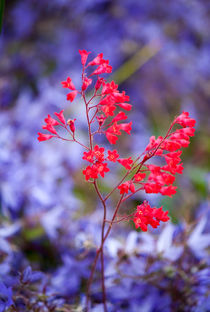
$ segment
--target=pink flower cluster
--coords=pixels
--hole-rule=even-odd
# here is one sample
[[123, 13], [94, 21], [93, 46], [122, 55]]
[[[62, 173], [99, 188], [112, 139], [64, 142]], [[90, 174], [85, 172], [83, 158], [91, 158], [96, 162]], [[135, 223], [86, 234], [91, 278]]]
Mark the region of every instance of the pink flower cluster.
[[[46, 124], [42, 127], [50, 133], [47, 134], [39, 133], [38, 140], [43, 141], [56, 137], [63, 140], [75, 142], [81, 145], [85, 150], [82, 158], [89, 163], [83, 171], [83, 174], [87, 182], [95, 183], [100, 176], [104, 178], [106, 173], [110, 171], [109, 166], [109, 162], [118, 163], [124, 167], [126, 172], [123, 178], [113, 189], [111, 193], [118, 189], [123, 201], [125, 200], [140, 190], [149, 193], [159, 193], [165, 196], [171, 196], [175, 194], [177, 187], [173, 185], [175, 181], [175, 173], [182, 174], [183, 168], [181, 161], [182, 148], [188, 147], [190, 141], [190, 137], [194, 136], [195, 128], [195, 120], [189, 117], [189, 112], [184, 112], [173, 121], [165, 137], [160, 136], [156, 139], [153, 135], [143, 154], [135, 159], [120, 157], [119, 150], [106, 150], [93, 142], [96, 134], [104, 134], [110, 144], [116, 144], [119, 137], [123, 131], [128, 134], [131, 135], [132, 122], [124, 122], [128, 118], [125, 112], [131, 110], [132, 106], [129, 102], [129, 96], [124, 91], [120, 92], [117, 85], [114, 81], [108, 82], [100, 75], [104, 74], [108, 74], [112, 72], [112, 68], [109, 64], [109, 61], [104, 59], [102, 52], [88, 62], [90, 52], [83, 50], [79, 50], [82, 66], [82, 80], [80, 88], [76, 88], [70, 77], [61, 83], [63, 87], [68, 90], [66, 97], [68, 101], [73, 102], [78, 94], [82, 97], [85, 104], [89, 139], [89, 145], [87, 146], [78, 140], [76, 136], [75, 118], [66, 120], [63, 114], [63, 109], [58, 113], [54, 113], [57, 119], [52, 118], [49, 114], [45, 121]], [[136, 227], [140, 227], [143, 231], [147, 231], [147, 226], [150, 225], [155, 228], [162, 222], [169, 220], [167, 213], [160, 208], [151, 207], [145, 200], [144, 203], [138, 206], [132, 217]], [[148, 162], [152, 157], [159, 157], [162, 161], [162, 165]], [[67, 131], [68, 137], [62, 137], [59, 133], [59, 127], [63, 128]], [[86, 95], [87, 89], [92, 86], [93, 94], [87, 99]], [[125, 179], [129, 176], [129, 180]]]

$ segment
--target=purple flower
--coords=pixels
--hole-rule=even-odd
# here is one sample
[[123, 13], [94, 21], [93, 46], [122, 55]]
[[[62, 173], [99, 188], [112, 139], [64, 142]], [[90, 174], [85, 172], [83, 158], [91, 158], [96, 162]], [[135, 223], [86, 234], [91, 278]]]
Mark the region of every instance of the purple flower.
[[21, 282], [24, 284], [31, 283], [35, 282], [39, 280], [43, 277], [43, 273], [35, 271], [33, 272], [31, 267], [29, 265], [23, 272], [21, 278]]
[[12, 290], [11, 288], [7, 288], [4, 283], [0, 281], [0, 312], [3, 312], [13, 304], [12, 295]]

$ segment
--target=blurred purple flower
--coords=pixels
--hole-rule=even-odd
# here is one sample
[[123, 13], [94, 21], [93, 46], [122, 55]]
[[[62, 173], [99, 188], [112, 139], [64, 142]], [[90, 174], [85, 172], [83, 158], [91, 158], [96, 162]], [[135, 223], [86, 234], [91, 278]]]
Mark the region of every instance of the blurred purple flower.
[[0, 312], [3, 312], [13, 304], [12, 295], [12, 289], [5, 286], [3, 282], [0, 281]]

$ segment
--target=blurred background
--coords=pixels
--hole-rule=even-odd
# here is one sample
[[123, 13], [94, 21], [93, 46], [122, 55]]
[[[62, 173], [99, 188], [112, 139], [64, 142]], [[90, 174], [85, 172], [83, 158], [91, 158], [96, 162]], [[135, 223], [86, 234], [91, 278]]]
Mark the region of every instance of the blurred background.
[[[179, 192], [172, 198], [150, 196], [151, 203], [163, 206], [169, 213], [172, 222], [159, 230], [143, 233], [135, 231], [132, 224], [121, 224], [115, 227], [106, 247], [106, 269], [109, 311], [139, 311], [139, 304], [143, 311], [210, 311], [209, 285], [210, 269], [209, 247], [210, 243], [209, 223], [210, 149], [210, 2], [206, 0], [195, 1], [185, 0], [172, 1], [132, 0], [11, 0], [6, 2], [0, 44], [0, 210], [1, 217], [0, 238], [0, 311], [79, 311], [83, 309], [86, 284], [98, 241], [101, 223], [101, 208], [91, 187], [84, 182], [81, 169], [85, 166], [82, 160], [82, 150], [74, 145], [59, 141], [37, 142], [37, 135], [47, 114], [64, 109], [66, 118], [76, 118], [84, 133], [80, 99], [73, 105], [69, 105], [60, 83], [69, 75], [76, 85], [80, 85], [81, 67], [79, 49], [92, 50], [92, 57], [101, 52], [114, 68], [111, 78], [129, 95], [133, 109], [128, 118], [133, 121], [133, 137], [124, 136], [116, 146], [124, 156], [135, 156], [142, 152], [151, 135], [163, 135], [173, 118], [184, 110], [197, 120], [196, 134], [187, 150], [183, 153], [184, 173], [175, 180]], [[102, 311], [99, 272], [92, 288], [92, 311]], [[121, 173], [118, 169], [104, 182], [103, 191], [107, 191]], [[128, 210], [132, 209], [145, 198], [145, 194], [138, 194], [129, 204]], [[112, 210], [110, 201], [110, 216]]]

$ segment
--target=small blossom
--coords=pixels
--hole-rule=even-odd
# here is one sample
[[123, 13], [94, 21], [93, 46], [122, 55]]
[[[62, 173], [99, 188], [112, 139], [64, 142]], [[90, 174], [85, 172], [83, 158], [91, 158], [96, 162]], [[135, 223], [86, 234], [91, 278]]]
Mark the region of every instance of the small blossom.
[[116, 144], [116, 142], [118, 139], [119, 138], [115, 135], [109, 132], [106, 132], [106, 136], [110, 144]]
[[111, 170], [107, 167], [107, 163], [96, 162], [96, 166], [95, 164], [98, 175], [99, 174], [104, 178], [106, 172], [108, 172]]
[[175, 194], [176, 194], [176, 191], [177, 187], [175, 186], [170, 185], [168, 186], [161, 187], [160, 192], [162, 195], [165, 195], [170, 197]]
[[121, 185], [118, 186], [119, 191], [120, 189], [120, 194], [123, 194], [128, 193], [130, 186], [130, 185], [129, 181], [125, 181], [127, 182], [121, 184]]
[[98, 121], [100, 127], [103, 125], [106, 119], [106, 117], [105, 116], [101, 114], [100, 116], [96, 116], [96, 118]]
[[56, 115], [60, 121], [64, 124], [66, 124], [66, 122], [63, 114], [64, 110], [61, 110], [60, 113], [56, 113], [55, 111], [54, 115], [55, 113], [55, 117]]
[[130, 111], [132, 109], [132, 105], [127, 103], [118, 103], [117, 105], [122, 108], [128, 111]]
[[194, 127], [196, 122], [195, 120], [189, 117], [189, 113], [187, 112], [182, 112], [182, 114], [177, 117], [174, 122], [181, 125], [181, 126], [185, 128], [186, 127]]
[[104, 78], [100, 77], [98, 77], [95, 85], [95, 89], [97, 92], [100, 88], [104, 80]]
[[87, 152], [82, 153], [84, 154], [83, 155], [82, 159], [87, 160], [89, 162], [93, 163], [94, 159], [94, 154], [92, 150], [91, 150]]
[[132, 181], [127, 181], [118, 186], [119, 191], [120, 189], [120, 194], [123, 194], [128, 193], [129, 190], [134, 193], [135, 193], [135, 187]]
[[101, 53], [97, 55], [93, 60], [88, 63], [88, 66], [93, 66], [103, 64], [103, 60], [104, 62], [103, 57], [103, 53]]
[[150, 224], [153, 228], [157, 228], [157, 227], [160, 223], [160, 221], [165, 222], [169, 220], [169, 219], [168, 215], [167, 217], [168, 211], [164, 212], [162, 209], [162, 207], [158, 208], [154, 207], [153, 208], [149, 205], [147, 201], [144, 201], [142, 205], [137, 206], [137, 210], [135, 214], [134, 215], [133, 221], [134, 221], [136, 228], [138, 228], [140, 227], [142, 231], [147, 231], [148, 224], [149, 226]]
[[39, 142], [48, 140], [52, 138], [54, 136], [52, 135], [45, 134], [39, 133], [37, 134], [39, 135], [38, 138]]
[[97, 166], [92, 165], [94, 166], [86, 166], [88, 167], [84, 170], [83, 171], [84, 176], [85, 174], [85, 178], [87, 181], [92, 178], [95, 179], [99, 178], [98, 177], [98, 171], [96, 167]]
[[140, 172], [134, 175], [134, 180], [135, 182], [139, 182], [143, 180], [146, 176], [146, 173], [142, 173]]
[[116, 111], [116, 106], [114, 105], [108, 105], [104, 106], [100, 109], [105, 113], [106, 117], [111, 116], [115, 115], [114, 114], [115, 109]]
[[76, 91], [73, 91], [69, 93], [66, 95], [68, 101], [69, 100], [71, 102], [73, 102], [78, 92], [79, 91], [74, 90]]
[[119, 125], [121, 130], [125, 131], [126, 133], [130, 135], [131, 133], [130, 132], [132, 128], [131, 125], [132, 127], [132, 122], [128, 123], [123, 123]]
[[66, 81], [61, 82], [61, 83], [64, 89], [65, 88], [69, 88], [71, 90], [76, 90], [76, 89], [73, 83], [71, 78], [69, 77], [67, 77]]
[[107, 83], [103, 82], [102, 94], [104, 95], [107, 94], [111, 94], [115, 91], [117, 91], [118, 85], [114, 83], [116, 82], [112, 81], [109, 83]]
[[114, 150], [112, 151], [108, 150], [108, 157], [107, 158], [109, 161], [116, 162], [119, 157], [119, 155], [117, 151], [118, 150]]
[[104, 149], [102, 146], [101, 148], [97, 145], [95, 145], [94, 148], [93, 153], [96, 159], [101, 162], [104, 160]]
[[144, 189], [146, 193], [159, 193], [161, 188], [161, 185], [157, 183], [145, 183], [144, 185]]
[[60, 125], [60, 123], [56, 120], [53, 118], [48, 114], [48, 117], [43, 120], [47, 123], [45, 124], [49, 124], [53, 126]]
[[90, 76], [103, 74], [107, 73], [111, 73], [112, 71], [112, 66], [109, 65], [105, 63], [98, 66], [98, 67]]
[[75, 123], [76, 119], [72, 119], [74, 120], [70, 119], [67, 121], [67, 125], [68, 124], [70, 129], [72, 132], [73, 134], [75, 131]]
[[79, 52], [81, 56], [81, 62], [83, 66], [86, 64], [88, 56], [91, 52], [87, 52], [86, 50], [79, 50]]
[[52, 133], [57, 135], [57, 131], [55, 129], [51, 124], [48, 124], [41, 127], [46, 130], [47, 130]]
[[86, 77], [85, 77], [83, 81], [82, 87], [82, 91], [85, 91], [92, 82], [92, 79], [90, 79]]
[[113, 118], [112, 122], [117, 122], [122, 120], [126, 120], [128, 118], [126, 114], [124, 112], [120, 112]]
[[120, 129], [121, 129], [119, 124], [116, 123], [118, 122], [114, 122], [112, 126], [107, 129], [107, 132], [117, 135], [121, 135]]
[[132, 161], [131, 157], [127, 158], [122, 159], [124, 158], [122, 158], [117, 160], [118, 162], [128, 170], [132, 169], [131, 168], [131, 164], [133, 163], [133, 159]]
[[112, 96], [114, 97], [116, 103], [119, 102], [126, 102], [130, 100], [130, 97], [124, 93], [126, 92], [124, 90], [122, 93], [118, 92], [113, 92]]

